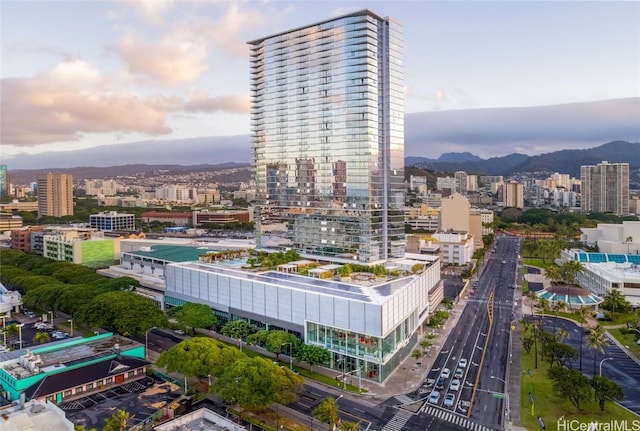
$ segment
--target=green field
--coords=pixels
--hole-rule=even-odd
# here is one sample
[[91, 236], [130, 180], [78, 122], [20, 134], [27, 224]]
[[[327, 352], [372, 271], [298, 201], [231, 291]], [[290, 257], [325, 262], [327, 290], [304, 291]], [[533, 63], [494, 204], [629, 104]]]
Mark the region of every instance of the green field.
[[[591, 398], [582, 403], [579, 410], [568, 401], [563, 401], [553, 393], [551, 381], [547, 377], [547, 371], [550, 363], [538, 360], [538, 369], [534, 369], [534, 353], [527, 354], [523, 349], [522, 354], [521, 403], [520, 407], [521, 425], [529, 430], [541, 430], [536, 416], [540, 415], [545, 424], [547, 430], [558, 431], [557, 420], [563, 416], [565, 420], [570, 421], [574, 420], [586, 424], [593, 421], [604, 422], [627, 420], [630, 428], [634, 420], [640, 420], [640, 416], [634, 414], [614, 403], [606, 402], [604, 411], [600, 411], [598, 404]], [[533, 416], [529, 395], [530, 390], [533, 394], [535, 405], [535, 411]], [[526, 373], [530, 368], [532, 377]]]

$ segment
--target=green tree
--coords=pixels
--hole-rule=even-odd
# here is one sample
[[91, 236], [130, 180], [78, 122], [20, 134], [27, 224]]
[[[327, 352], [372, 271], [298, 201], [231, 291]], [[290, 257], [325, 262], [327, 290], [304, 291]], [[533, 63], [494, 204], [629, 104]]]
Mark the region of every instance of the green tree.
[[220, 332], [224, 335], [231, 338], [239, 340], [245, 340], [252, 334], [256, 332], [256, 327], [252, 324], [244, 320], [240, 319], [229, 322], [222, 327]]
[[557, 362], [559, 366], [564, 367], [570, 361], [574, 360], [578, 358], [578, 353], [576, 349], [566, 344], [557, 342], [553, 342], [549, 344], [548, 355], [548, 359], [550, 363], [550, 367], [552, 367], [554, 362]]
[[551, 265], [546, 268], [545, 271], [544, 277], [549, 280], [552, 284], [558, 284], [562, 279], [562, 273], [560, 269], [561, 268], [556, 265]]
[[236, 361], [225, 369], [215, 382], [212, 389], [223, 399], [227, 402], [233, 403], [252, 411], [261, 411], [274, 402], [285, 404], [291, 403], [297, 399], [297, 394], [301, 391], [303, 379], [285, 367], [279, 367], [269, 360], [259, 357], [245, 358]]
[[339, 429], [343, 431], [357, 431], [359, 428], [359, 424], [354, 422], [348, 421], [340, 421], [339, 425]]
[[424, 354], [422, 350], [418, 349], [416, 349], [412, 352], [411, 356], [417, 360], [421, 359], [422, 358]]
[[34, 344], [40, 344], [48, 342], [51, 338], [48, 332], [38, 332], [34, 335], [33, 340]]
[[279, 360], [279, 354], [284, 353], [285, 349], [289, 349], [289, 343], [292, 343], [292, 346], [295, 346], [300, 341], [295, 336], [285, 331], [279, 330], [268, 331], [268, 333], [265, 342], [265, 346], [266, 350], [272, 353], [276, 354], [276, 359]]
[[335, 429], [336, 423], [339, 417], [339, 409], [337, 401], [335, 398], [330, 397], [325, 399], [312, 411], [312, 415], [319, 420], [325, 423], [329, 423], [329, 430], [334, 431]]
[[213, 310], [208, 306], [204, 304], [194, 303], [187, 303], [177, 310], [174, 317], [184, 326], [191, 327], [194, 335], [197, 328], [207, 328], [218, 325], [218, 320]]
[[556, 340], [560, 343], [564, 343], [563, 342], [571, 337], [571, 333], [565, 329], [564, 328], [560, 328], [555, 332], [555, 336]]
[[124, 410], [118, 409], [114, 415], [109, 418], [105, 419], [105, 425], [102, 429], [102, 431], [125, 431], [128, 429], [127, 426], [128, 423], [134, 416]]
[[330, 352], [326, 349], [322, 347], [313, 345], [304, 344], [300, 344], [295, 351], [296, 360], [306, 362], [309, 366], [312, 371], [314, 366], [321, 365], [327, 363], [330, 359]]
[[190, 377], [198, 376], [202, 377], [210, 375], [215, 376], [221, 375], [225, 369], [237, 361], [246, 357], [243, 353], [234, 348], [229, 347], [216, 340], [205, 337], [194, 337], [196, 338], [187, 339], [180, 342], [161, 354], [157, 361], [157, 365], [161, 367], [166, 368], [168, 372], [177, 372], [185, 376]]
[[591, 388], [589, 379], [578, 370], [561, 367], [556, 367], [548, 369], [548, 377], [552, 380], [554, 392], [562, 398], [570, 401], [575, 407], [580, 408], [580, 403], [586, 398], [591, 395]]
[[623, 391], [617, 383], [610, 379], [604, 376], [594, 375], [591, 381], [591, 386], [594, 391], [594, 396], [599, 405], [601, 411], [603, 411], [605, 406], [605, 402], [607, 399], [612, 400], [622, 400], [624, 396]]
[[123, 291], [113, 291], [98, 295], [90, 302], [74, 317], [92, 327], [107, 328], [121, 334], [143, 334], [152, 327], [166, 327], [167, 321], [165, 316], [155, 303], [133, 292]]
[[587, 338], [587, 345], [592, 352], [593, 356], [593, 375], [596, 375], [596, 351], [601, 351], [599, 352], [604, 353], [604, 348], [608, 343], [605, 337], [605, 332], [603, 326], [598, 325], [591, 330]]
[[609, 311], [613, 313], [627, 313], [632, 309], [631, 305], [617, 289], [611, 289], [609, 293], [604, 297], [603, 301], [600, 305], [602, 309]]
[[584, 328], [584, 322], [589, 315], [591, 311], [586, 307], [581, 307], [574, 312], [574, 313], [580, 322], [581, 326], [580, 338], [579, 353], [579, 371], [583, 372], [582, 371], [582, 367], [583, 353], [582, 355], [583, 347], [583, 341], [585, 329]]
[[570, 284], [574, 284], [576, 279], [577, 275], [584, 272], [584, 267], [582, 263], [578, 261], [574, 260], [569, 261], [565, 262], [561, 265], [560, 270], [563, 278], [566, 282]]

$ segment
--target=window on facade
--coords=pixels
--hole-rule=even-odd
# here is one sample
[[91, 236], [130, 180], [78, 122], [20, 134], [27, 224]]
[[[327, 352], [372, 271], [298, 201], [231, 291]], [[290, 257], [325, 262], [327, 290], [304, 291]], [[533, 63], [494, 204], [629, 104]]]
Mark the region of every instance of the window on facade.
[[127, 377], [133, 377], [134, 375], [134, 371], [130, 371], [127, 373]]
[[80, 387], [76, 387], [75, 390], [76, 393], [79, 393], [83, 392], [83, 387], [79, 386]]
[[113, 382], [113, 379], [114, 378], [110, 377], [106, 379], [106, 383], [108, 384]]
[[71, 390], [68, 390], [64, 391], [64, 396], [70, 396], [72, 392]]
[[52, 402], [54, 401], [54, 396], [52, 395], [48, 396], [47, 395], [46, 400]]
[[93, 383], [89, 383], [86, 385], [86, 389], [89, 390], [93, 389], [94, 388], [94, 384]]

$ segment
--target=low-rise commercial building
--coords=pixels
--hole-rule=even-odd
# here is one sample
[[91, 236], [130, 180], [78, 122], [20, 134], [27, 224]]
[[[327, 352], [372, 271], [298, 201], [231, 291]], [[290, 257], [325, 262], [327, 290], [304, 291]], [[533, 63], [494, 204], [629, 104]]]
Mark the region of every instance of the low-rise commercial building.
[[261, 328], [287, 330], [298, 335], [305, 343], [324, 347], [331, 352], [331, 358], [327, 366], [348, 373], [360, 372], [361, 377], [381, 382], [386, 379], [410, 352], [417, 340], [418, 328], [429, 316], [429, 293], [440, 281], [440, 260], [430, 262], [412, 261], [412, 271], [406, 271], [406, 263], [399, 262], [402, 268], [394, 266], [394, 260], [386, 264], [406, 275], [379, 278], [369, 273], [357, 273], [337, 279], [321, 279], [271, 270], [257, 273], [227, 266], [223, 262], [216, 264], [193, 262], [171, 264], [166, 267], [166, 303], [178, 307], [188, 302], [204, 303], [214, 309], [222, 322], [244, 319]]

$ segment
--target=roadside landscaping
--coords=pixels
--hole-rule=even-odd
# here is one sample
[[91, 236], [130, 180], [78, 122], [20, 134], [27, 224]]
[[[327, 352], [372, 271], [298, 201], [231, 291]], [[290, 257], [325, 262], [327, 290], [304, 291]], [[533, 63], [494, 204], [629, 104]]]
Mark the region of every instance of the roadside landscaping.
[[[521, 360], [522, 375], [521, 380], [521, 394], [520, 415], [521, 425], [529, 430], [540, 430], [541, 426], [538, 421], [538, 415], [542, 418], [547, 430], [558, 430], [557, 421], [563, 416], [566, 421], [575, 420], [579, 423], [587, 424], [593, 421], [597, 421], [601, 423], [608, 423], [614, 420], [619, 422], [625, 420], [630, 424], [638, 420], [639, 416], [610, 401], [606, 402], [604, 411], [601, 411], [593, 397], [589, 397], [581, 403], [580, 408], [576, 408], [570, 401], [564, 400], [554, 393], [551, 380], [546, 376], [549, 366], [548, 362], [538, 361], [538, 369], [534, 368], [535, 363], [534, 352], [527, 353], [523, 349]], [[529, 395], [531, 391], [535, 402], [533, 414]], [[532, 373], [529, 377], [528, 369]]]

